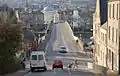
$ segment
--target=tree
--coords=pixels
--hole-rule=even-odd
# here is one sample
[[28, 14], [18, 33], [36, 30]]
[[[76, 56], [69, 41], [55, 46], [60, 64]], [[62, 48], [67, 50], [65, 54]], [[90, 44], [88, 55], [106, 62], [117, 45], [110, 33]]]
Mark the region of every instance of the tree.
[[17, 21], [14, 11], [10, 11], [12, 12], [3, 12], [0, 16], [0, 74], [5, 74], [11, 72], [13, 72], [20, 68], [19, 60], [17, 59], [16, 54], [20, 49], [21, 47], [20, 48], [21, 42], [21, 37], [22, 39], [21, 34], [22, 36], [21, 32], [22, 33], [21, 29], [20, 24], [17, 24]]
[[[80, 12], [79, 14], [81, 19], [80, 22], [80, 23], [84, 25], [82, 26], [89, 27], [91, 30], [92, 28], [92, 19], [93, 21], [92, 16], [93, 12], [88, 10], [84, 12]], [[89, 23], [89, 24], [88, 25], [88, 23]]]
[[0, 24], [0, 73], [3, 74], [1, 73], [5, 74], [4, 73], [12, 72], [14, 68], [15, 69], [18, 67], [13, 68], [15, 67], [12, 67], [16, 65], [16, 53], [19, 51], [21, 39], [21, 33], [20, 26], [18, 25], [14, 25]]
[[83, 11], [79, 9], [80, 10], [79, 13], [79, 17], [80, 15], [79, 20], [79, 24], [82, 26], [79, 28], [83, 28], [82, 31], [83, 31], [82, 38], [85, 39], [89, 38], [89, 35], [86, 34], [89, 34], [85, 32], [89, 32], [90, 36], [92, 36], [92, 34], [90, 30], [91, 29], [92, 29], [93, 24], [92, 26], [93, 22], [93, 15], [92, 15], [94, 11], [92, 10], [90, 10], [90, 8], [88, 6], [84, 8], [87, 10]]

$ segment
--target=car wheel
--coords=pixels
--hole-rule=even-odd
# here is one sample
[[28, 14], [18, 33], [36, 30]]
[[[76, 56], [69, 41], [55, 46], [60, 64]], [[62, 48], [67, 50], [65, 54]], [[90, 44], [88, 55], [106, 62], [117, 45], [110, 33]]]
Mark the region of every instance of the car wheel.
[[30, 72], [34, 72], [34, 69], [33, 68], [29, 69], [32, 71]]
[[63, 67], [60, 68], [63, 69]]
[[46, 69], [48, 68], [44, 67], [44, 71], [48, 70]]
[[54, 69], [54, 67], [51, 68]]

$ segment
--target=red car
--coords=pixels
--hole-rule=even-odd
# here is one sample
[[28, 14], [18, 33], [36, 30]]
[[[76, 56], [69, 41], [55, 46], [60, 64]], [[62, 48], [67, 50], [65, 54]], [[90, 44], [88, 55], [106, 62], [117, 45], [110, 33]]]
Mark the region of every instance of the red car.
[[52, 69], [56, 68], [60, 68], [63, 69], [63, 64], [61, 60], [54, 60], [53, 64], [52, 65]]

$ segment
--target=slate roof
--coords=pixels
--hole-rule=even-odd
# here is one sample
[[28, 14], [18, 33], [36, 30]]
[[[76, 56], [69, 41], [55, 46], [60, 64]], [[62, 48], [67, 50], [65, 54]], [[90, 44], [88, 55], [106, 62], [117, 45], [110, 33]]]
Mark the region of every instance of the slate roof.
[[46, 7], [42, 10], [45, 11], [47, 12], [48, 11], [54, 11], [58, 10], [59, 7], [58, 7], [54, 5], [51, 5]]
[[44, 8], [44, 11], [55, 11], [53, 7], [48, 6]]
[[107, 15], [108, 11], [108, 4], [107, 0], [99, 0], [100, 2], [100, 15], [101, 25], [102, 25], [106, 22], [108, 18], [108, 13]]

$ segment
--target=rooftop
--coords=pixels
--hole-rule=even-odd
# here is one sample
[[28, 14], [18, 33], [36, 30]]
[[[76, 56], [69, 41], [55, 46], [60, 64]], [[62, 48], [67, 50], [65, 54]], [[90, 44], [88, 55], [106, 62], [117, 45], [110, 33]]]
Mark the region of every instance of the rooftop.
[[56, 7], [53, 5], [51, 5], [46, 7], [42, 10], [45, 11], [55, 11], [60, 7]]

